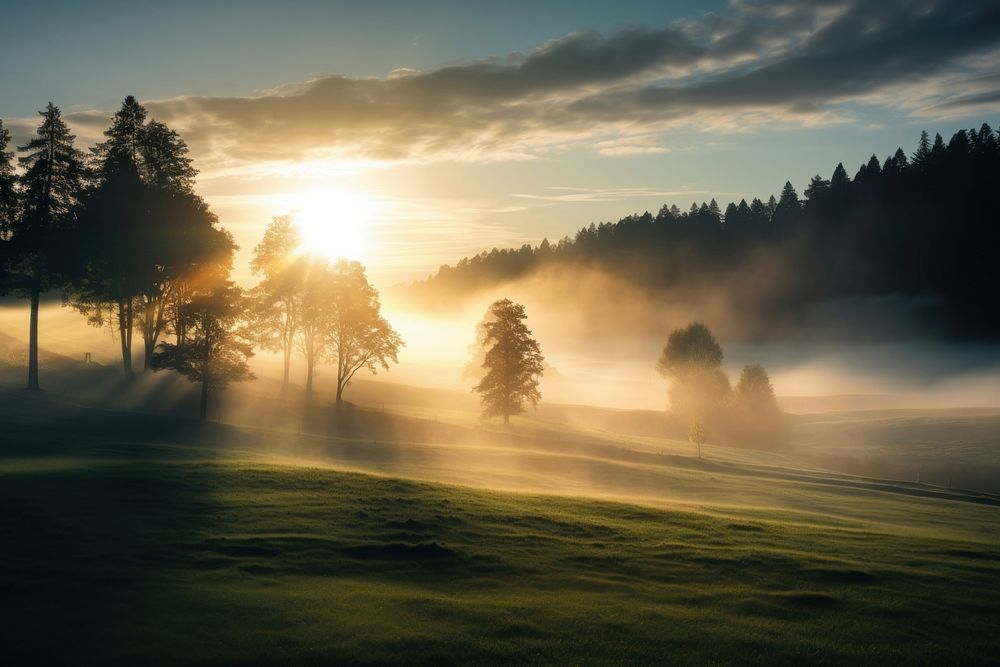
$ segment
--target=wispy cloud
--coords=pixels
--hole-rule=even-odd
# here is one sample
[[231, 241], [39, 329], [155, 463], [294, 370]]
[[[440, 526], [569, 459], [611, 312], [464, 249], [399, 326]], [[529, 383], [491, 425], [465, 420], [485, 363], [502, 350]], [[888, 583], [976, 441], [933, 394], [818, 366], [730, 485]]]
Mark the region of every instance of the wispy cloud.
[[[1000, 88], [995, 75], [1000, 64], [1000, 4], [993, 0], [883, 0], [734, 0], [725, 11], [661, 27], [636, 28], [607, 36], [592, 32], [575, 33], [547, 42], [531, 51], [427, 71], [401, 69], [384, 78], [355, 78], [334, 74], [242, 97], [190, 96], [147, 102], [152, 115], [179, 128], [209, 172], [288, 168], [289, 164], [361, 161], [368, 164], [442, 160], [475, 161], [521, 160], [583, 144], [606, 156], [652, 154], [672, 149], [663, 133], [678, 128], [718, 131], [767, 126], [824, 125], [852, 120], [851, 103], [875, 104], [922, 116], [1000, 109]], [[109, 113], [91, 111], [68, 114], [82, 138], [100, 134]], [[932, 81], [944, 81], [946, 88], [934, 90]], [[16, 122], [10, 123], [19, 134], [27, 128]]]
[[550, 202], [611, 202], [647, 198], [662, 200], [675, 197], [724, 194], [737, 195], [741, 193], [723, 193], [702, 189], [687, 188], [672, 190], [661, 190], [641, 188], [585, 188], [565, 186], [551, 186], [544, 188], [545, 192], [541, 194], [535, 193], [513, 193], [513, 197], [521, 199], [545, 201]]

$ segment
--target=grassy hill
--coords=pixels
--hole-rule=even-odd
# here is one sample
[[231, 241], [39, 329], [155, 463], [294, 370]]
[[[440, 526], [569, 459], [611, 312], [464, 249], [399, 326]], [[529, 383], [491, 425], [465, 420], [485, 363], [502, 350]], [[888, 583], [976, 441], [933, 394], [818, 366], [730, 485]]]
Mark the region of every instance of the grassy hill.
[[[0, 447], [0, 583], [9, 662], [257, 664], [347, 662], [663, 663], [668, 662], [984, 662], [1000, 649], [994, 623], [1000, 612], [1000, 499], [994, 496], [841, 475], [783, 464], [781, 457], [742, 462], [718, 448], [712, 460], [599, 442], [593, 435], [529, 428], [506, 434], [481, 432], [477, 441], [437, 443], [439, 433], [409, 441], [375, 441], [365, 433], [325, 436], [193, 422], [173, 416], [102, 410], [9, 390], [0, 394], [4, 438]], [[352, 427], [370, 429], [404, 417], [357, 410]]]

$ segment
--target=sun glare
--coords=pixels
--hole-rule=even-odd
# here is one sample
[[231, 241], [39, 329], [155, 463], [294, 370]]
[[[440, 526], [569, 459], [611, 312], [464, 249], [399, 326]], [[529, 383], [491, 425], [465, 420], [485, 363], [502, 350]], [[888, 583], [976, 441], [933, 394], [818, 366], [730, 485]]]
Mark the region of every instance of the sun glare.
[[355, 192], [340, 190], [325, 189], [298, 194], [291, 199], [293, 215], [302, 237], [302, 251], [318, 253], [333, 258], [343, 257], [355, 260], [364, 259], [369, 239], [368, 234], [375, 207], [374, 201], [365, 195]]

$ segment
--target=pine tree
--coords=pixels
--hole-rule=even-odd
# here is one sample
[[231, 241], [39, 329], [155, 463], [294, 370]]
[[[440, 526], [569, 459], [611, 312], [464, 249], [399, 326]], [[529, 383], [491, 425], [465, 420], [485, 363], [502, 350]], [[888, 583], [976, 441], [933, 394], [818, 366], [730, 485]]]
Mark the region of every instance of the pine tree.
[[830, 189], [834, 196], [841, 197], [845, 194], [850, 184], [850, 179], [842, 163], [838, 163], [830, 179]]
[[473, 390], [480, 394], [484, 408], [483, 417], [502, 416], [505, 424], [509, 424], [509, 417], [524, 412], [523, 403], [530, 402], [534, 407], [540, 399], [539, 379], [543, 373], [543, 358], [539, 345], [523, 321], [527, 318], [523, 305], [514, 303], [508, 298], [492, 303], [483, 324], [483, 344], [486, 351], [483, 364], [485, 375]]
[[805, 189], [804, 193], [808, 201], [812, 203], [820, 199], [824, 194], [828, 192], [831, 183], [817, 174], [811, 180], [809, 186]]
[[8, 240], [13, 230], [18, 212], [18, 194], [16, 186], [17, 179], [14, 170], [14, 153], [7, 150], [11, 139], [9, 131], [0, 119], [0, 241]]
[[124, 98], [121, 108], [115, 113], [111, 126], [105, 132], [106, 140], [91, 149], [98, 161], [100, 174], [105, 180], [112, 178], [122, 170], [130, 170], [137, 174], [141, 173], [142, 157], [142, 139], [147, 111], [132, 95]]
[[912, 162], [915, 167], [920, 168], [925, 167], [930, 157], [931, 149], [931, 144], [928, 133], [925, 129], [921, 133], [917, 149], [913, 155]]
[[[216, 227], [217, 218], [191, 188], [195, 171], [186, 155], [188, 149], [178, 135], [161, 123], [144, 124], [148, 112], [131, 96], [127, 96], [105, 132], [106, 140], [93, 149], [98, 163], [99, 185], [88, 199], [81, 216], [81, 276], [75, 283], [69, 302], [95, 324], [117, 327], [125, 376], [132, 377], [133, 331], [140, 331], [144, 346], [144, 371], [150, 370], [153, 352], [170, 319], [181, 317], [179, 306], [185, 297], [185, 281], [196, 272], [211, 273], [220, 267], [210, 268], [213, 262], [228, 266], [235, 247], [230, 236]], [[175, 322], [174, 330], [182, 333], [185, 327]]]
[[177, 193], [193, 193], [194, 180], [197, 172], [187, 155], [189, 150], [186, 144], [176, 132], [163, 123], [155, 120], [145, 126], [141, 134], [141, 154], [145, 179], [156, 188]]
[[765, 208], [768, 221], [773, 220], [773, 218], [778, 206], [778, 203], [774, 196], [775, 195], [771, 195], [766, 203]]
[[709, 204], [707, 212], [711, 220], [715, 222], [721, 222], [722, 214], [718, 203], [715, 198], [712, 198]]
[[28, 153], [18, 159], [24, 174], [20, 177], [22, 198], [20, 214], [11, 231], [12, 257], [8, 269], [14, 284], [30, 301], [28, 389], [38, 389], [38, 312], [41, 292], [59, 284], [61, 270], [60, 249], [86, 181], [86, 171], [83, 154], [73, 146], [75, 138], [62, 119], [60, 110], [50, 102], [39, 114], [42, 118], [35, 137], [18, 150]]

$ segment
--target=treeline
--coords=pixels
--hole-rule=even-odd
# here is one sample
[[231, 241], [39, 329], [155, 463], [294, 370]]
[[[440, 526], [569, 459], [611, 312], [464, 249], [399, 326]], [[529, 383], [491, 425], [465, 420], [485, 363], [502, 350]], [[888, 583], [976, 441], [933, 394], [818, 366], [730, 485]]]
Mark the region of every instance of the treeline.
[[816, 301], [892, 294], [931, 299], [940, 315], [939, 332], [949, 336], [1000, 338], [1000, 316], [990, 288], [1000, 280], [1000, 262], [995, 261], [994, 250], [1000, 242], [1000, 199], [996, 195], [996, 180], [1000, 170], [1000, 137], [985, 123], [978, 129], [957, 131], [948, 142], [924, 133], [910, 156], [901, 149], [881, 161], [874, 155], [851, 176], [839, 163], [828, 178], [813, 176], [801, 195], [789, 181], [777, 197], [730, 203], [723, 208], [716, 201], [693, 203], [687, 212], [666, 204], [658, 212], [629, 215], [615, 223], [592, 224], [559, 241], [484, 252], [439, 269], [436, 274], [408, 288], [410, 295], [430, 302], [445, 297], [460, 297], [478, 289], [527, 276], [542, 268], [563, 265], [594, 267], [619, 275], [644, 288], [681, 287], [738, 280], [746, 260], [763, 250], [779, 255], [784, 268], [780, 283], [765, 287], [756, 308], [777, 317]]
[[285, 385], [291, 347], [298, 344], [307, 359], [310, 391], [313, 368], [321, 362], [338, 365], [337, 403], [342, 402], [343, 389], [358, 369], [388, 365], [403, 342], [379, 314], [379, 299], [358, 262], [332, 262], [303, 252], [289, 220], [277, 219], [255, 251], [253, 269], [262, 279], [254, 290], [244, 290], [229, 279], [236, 245], [203, 199], [194, 192], [195, 170], [182, 137], [163, 123], [147, 119], [147, 110], [129, 95], [113, 118], [104, 140], [86, 153], [78, 149], [58, 107], [49, 102], [33, 139], [10, 152], [10, 134], [0, 121], [0, 290], [29, 300], [28, 389], [38, 389], [38, 314], [42, 293], [57, 291], [94, 326], [110, 327], [119, 343], [124, 376], [133, 377], [134, 337], [142, 338], [142, 372], [169, 369], [201, 384], [201, 417], [205, 418], [210, 390], [224, 388], [229, 382], [252, 379], [247, 362], [256, 346], [285, 349]]

